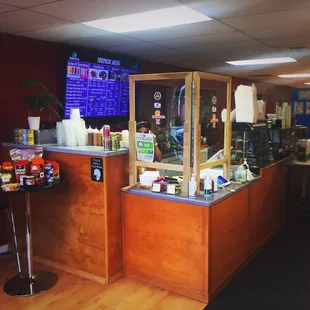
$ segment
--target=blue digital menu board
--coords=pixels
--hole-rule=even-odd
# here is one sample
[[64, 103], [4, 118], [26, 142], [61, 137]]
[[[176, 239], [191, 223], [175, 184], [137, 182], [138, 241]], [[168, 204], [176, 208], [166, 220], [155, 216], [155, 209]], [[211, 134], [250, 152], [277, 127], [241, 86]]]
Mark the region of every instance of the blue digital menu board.
[[65, 119], [70, 117], [70, 109], [79, 107], [81, 115], [87, 118], [102, 117], [107, 117], [128, 116], [129, 110], [129, 75], [139, 73], [138, 67], [134, 65], [130, 68], [122, 65], [121, 61], [98, 57], [97, 63], [81, 61], [75, 54], [67, 60], [66, 81], [65, 108], [64, 115]]

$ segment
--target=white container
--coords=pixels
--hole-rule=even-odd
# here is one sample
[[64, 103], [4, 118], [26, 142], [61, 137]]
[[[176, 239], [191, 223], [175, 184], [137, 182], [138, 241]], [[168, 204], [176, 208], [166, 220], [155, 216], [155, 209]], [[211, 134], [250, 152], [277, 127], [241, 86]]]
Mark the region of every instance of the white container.
[[78, 108], [74, 108], [70, 110], [70, 119], [74, 121], [79, 121], [80, 119], [80, 110]]
[[212, 178], [208, 175], [207, 174], [204, 180], [204, 195], [207, 196], [211, 196], [212, 194]]
[[190, 181], [189, 182], [189, 189], [188, 196], [191, 197], [196, 197], [196, 189], [197, 187], [196, 176], [193, 174]]
[[28, 119], [29, 129], [34, 130], [39, 130], [40, 126], [40, 117], [28, 117]]

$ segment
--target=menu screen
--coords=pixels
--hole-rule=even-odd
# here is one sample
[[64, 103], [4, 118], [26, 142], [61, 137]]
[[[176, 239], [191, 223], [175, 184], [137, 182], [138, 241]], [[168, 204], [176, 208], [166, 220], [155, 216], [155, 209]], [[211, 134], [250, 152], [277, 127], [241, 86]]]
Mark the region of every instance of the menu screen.
[[69, 118], [71, 108], [79, 108], [82, 116], [87, 117], [105, 117], [128, 116], [129, 110], [129, 75], [139, 73], [138, 68], [130, 68], [122, 67], [120, 61], [103, 58], [98, 58], [96, 63], [80, 61], [79, 59], [71, 57], [67, 61], [66, 84], [65, 109], [65, 118]]

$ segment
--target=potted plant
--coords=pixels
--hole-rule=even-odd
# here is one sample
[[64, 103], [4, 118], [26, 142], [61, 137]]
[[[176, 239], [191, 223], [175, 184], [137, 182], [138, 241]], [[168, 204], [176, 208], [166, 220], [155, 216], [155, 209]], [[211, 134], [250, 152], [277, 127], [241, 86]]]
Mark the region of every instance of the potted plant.
[[51, 120], [52, 114], [56, 115], [60, 120], [60, 116], [56, 109], [58, 108], [63, 109], [63, 105], [57, 98], [57, 97], [50, 93], [44, 85], [38, 81], [34, 80], [25, 80], [19, 84], [19, 88], [25, 91], [25, 95], [17, 99], [20, 101], [27, 106], [28, 110], [28, 118], [29, 128], [37, 131], [40, 127], [40, 113], [44, 111], [48, 111], [49, 115], [49, 120]]

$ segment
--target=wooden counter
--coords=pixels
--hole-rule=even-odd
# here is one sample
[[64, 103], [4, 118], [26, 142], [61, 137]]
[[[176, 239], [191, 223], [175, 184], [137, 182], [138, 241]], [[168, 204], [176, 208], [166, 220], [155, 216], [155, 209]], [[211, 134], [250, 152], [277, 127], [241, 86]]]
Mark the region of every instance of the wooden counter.
[[143, 195], [131, 194], [130, 190], [123, 193], [124, 225], [124, 267], [126, 275], [170, 290], [200, 301], [208, 303], [257, 252], [283, 224], [286, 210], [286, 169], [280, 162], [262, 169], [261, 174], [261, 179], [212, 206], [207, 206], [157, 198]]
[[[128, 184], [128, 154], [105, 157], [58, 152], [44, 151], [44, 159], [57, 161], [60, 165], [61, 177], [61, 184], [55, 188], [43, 192], [31, 194], [32, 225], [33, 231], [33, 248], [35, 259], [40, 262], [102, 283], [109, 283], [123, 275], [122, 227], [121, 188]], [[23, 195], [13, 196], [13, 208], [16, 214], [19, 237], [23, 238], [24, 221], [23, 212]], [[90, 163], [91, 157], [103, 158], [104, 182], [100, 183], [91, 181], [91, 172]], [[13, 147], [3, 147], [5, 160], [9, 160], [9, 150]]]

